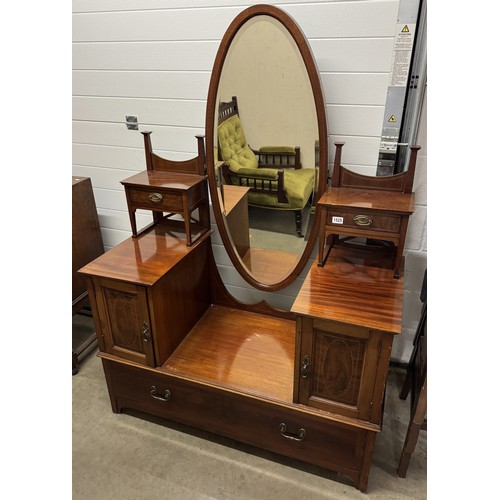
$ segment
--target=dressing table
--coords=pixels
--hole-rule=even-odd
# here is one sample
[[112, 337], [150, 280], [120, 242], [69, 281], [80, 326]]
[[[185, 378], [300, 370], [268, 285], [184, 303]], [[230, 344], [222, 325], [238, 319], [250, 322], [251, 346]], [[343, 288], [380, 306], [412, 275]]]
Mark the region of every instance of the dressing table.
[[[355, 487], [366, 492], [376, 435], [381, 431], [384, 393], [393, 337], [401, 332], [403, 281], [392, 278], [392, 263], [375, 254], [351, 253], [350, 249], [340, 249], [327, 258], [322, 268], [312, 265], [290, 311], [274, 308], [264, 301], [253, 304], [243, 303], [230, 295], [220, 276], [212, 252], [211, 231], [202, 231], [189, 247], [186, 243], [186, 228], [165, 216], [141, 233], [127, 239], [80, 270], [86, 276], [89, 296], [96, 320], [97, 338], [113, 412], [131, 409], [172, 420], [315, 465], [347, 476]], [[293, 265], [284, 270], [277, 270], [267, 282], [256, 277], [244, 262], [232, 233], [236, 220], [229, 224], [221, 200], [214, 153], [217, 122], [217, 106], [230, 61], [228, 51], [257, 26], [262, 34], [264, 26], [301, 56], [300, 69], [306, 78], [315, 111], [313, 131], [319, 140], [311, 142], [312, 166], [303, 161], [303, 168], [315, 167], [313, 148], [317, 147], [319, 177], [313, 199], [320, 199], [326, 188], [328, 157], [325, 107], [315, 63], [306, 40], [292, 19], [277, 7], [258, 4], [239, 13], [226, 31], [215, 60], [207, 102], [206, 133], [206, 166], [214, 216], [228, 255], [243, 278], [257, 289], [272, 293], [292, 284], [308, 263], [319, 233], [320, 218], [311, 217], [309, 236], [300, 251], [289, 258]], [[265, 249], [259, 248], [255, 255], [265, 255]]]

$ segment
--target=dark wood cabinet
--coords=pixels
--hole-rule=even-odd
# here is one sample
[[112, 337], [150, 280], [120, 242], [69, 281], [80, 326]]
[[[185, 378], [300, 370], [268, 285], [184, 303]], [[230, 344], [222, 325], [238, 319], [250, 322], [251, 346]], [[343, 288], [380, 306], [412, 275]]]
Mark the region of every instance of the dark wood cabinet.
[[85, 277], [77, 273], [79, 269], [104, 253], [104, 247], [90, 178], [72, 176], [72, 298], [73, 314], [77, 313], [81, 308], [88, 305], [87, 290]]
[[[72, 314], [91, 313], [88, 309], [89, 301], [85, 277], [78, 273], [79, 269], [104, 253], [104, 246], [90, 178], [72, 176]], [[79, 362], [95, 347], [96, 341], [95, 331], [91, 328], [81, 329], [83, 334], [73, 334], [72, 365], [73, 375], [79, 371]]]
[[322, 268], [312, 267], [299, 293], [292, 309], [297, 315], [297, 332], [296, 373], [294, 389], [294, 400], [299, 403], [359, 419], [379, 425], [381, 420], [384, 390], [394, 335], [401, 333], [403, 290], [402, 280], [393, 280], [392, 262], [389, 257], [374, 256], [370, 251], [354, 253], [346, 248], [338, 248]]
[[130, 238], [83, 268], [80, 272], [88, 276], [88, 287], [93, 309], [96, 313], [96, 326], [100, 350], [118, 357], [153, 367], [163, 364], [205, 311], [210, 303], [208, 256], [208, 233], [193, 247], [185, 246], [185, 233], [176, 233], [177, 229], [167, 224], [160, 224], [137, 238]]

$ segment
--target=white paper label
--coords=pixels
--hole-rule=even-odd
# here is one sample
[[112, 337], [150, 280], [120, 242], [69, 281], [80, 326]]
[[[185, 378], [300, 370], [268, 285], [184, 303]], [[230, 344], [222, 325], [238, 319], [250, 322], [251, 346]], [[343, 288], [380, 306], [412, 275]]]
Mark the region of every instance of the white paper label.
[[392, 72], [390, 86], [402, 86], [406, 87], [410, 66], [416, 24], [398, 24], [396, 33], [395, 40], [392, 64]]
[[333, 216], [332, 219], [332, 223], [335, 224], [343, 224], [343, 217], [337, 216]]

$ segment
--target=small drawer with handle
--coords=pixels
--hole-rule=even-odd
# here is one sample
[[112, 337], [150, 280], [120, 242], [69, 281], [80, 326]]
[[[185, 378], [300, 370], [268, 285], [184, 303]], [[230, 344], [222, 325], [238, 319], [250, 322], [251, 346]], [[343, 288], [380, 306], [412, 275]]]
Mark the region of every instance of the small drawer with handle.
[[400, 216], [396, 215], [390, 215], [382, 214], [369, 210], [364, 210], [360, 209], [354, 210], [328, 208], [326, 224], [330, 227], [345, 227], [355, 229], [374, 231], [381, 231], [395, 233], [399, 233], [401, 220]]
[[130, 201], [138, 208], [168, 211], [182, 211], [182, 195], [179, 193], [167, 192], [163, 190], [156, 190], [152, 189], [148, 190], [136, 189], [130, 189]]

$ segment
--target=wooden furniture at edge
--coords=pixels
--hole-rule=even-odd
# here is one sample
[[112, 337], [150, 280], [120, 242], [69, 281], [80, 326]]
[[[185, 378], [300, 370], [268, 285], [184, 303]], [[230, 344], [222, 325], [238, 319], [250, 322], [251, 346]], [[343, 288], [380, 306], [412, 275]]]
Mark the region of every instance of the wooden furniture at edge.
[[427, 405], [427, 319], [426, 278], [425, 276], [421, 294], [421, 299], [423, 303], [420, 320], [418, 325], [413, 343], [414, 347], [408, 364], [406, 376], [400, 394], [400, 399], [406, 399], [411, 392], [410, 416], [409, 423], [397, 471], [399, 477], [406, 477], [407, 472], [411, 457], [416, 448], [419, 435], [421, 430], [427, 431], [427, 421], [426, 417]]
[[[90, 178], [73, 176], [72, 181], [72, 315], [83, 312], [89, 306], [89, 302], [85, 277], [77, 273], [79, 269], [105, 252]], [[72, 350], [72, 364], [73, 374], [77, 373], [79, 361], [96, 345], [95, 331], [83, 340]]]
[[[124, 186], [133, 237], [137, 237], [141, 233], [137, 232], [136, 209], [152, 210], [153, 214], [153, 223], [143, 228], [142, 232], [163, 219], [178, 214], [182, 215], [186, 236], [186, 243], [189, 247], [195, 239], [193, 233], [197, 231], [197, 238], [210, 230], [208, 189], [206, 184], [205, 169], [204, 136], [196, 135], [198, 143], [198, 155], [194, 158], [184, 161], [174, 161], [163, 158], [153, 152], [151, 142], [151, 131], [143, 132], [145, 149], [147, 170], [126, 179], [120, 182]], [[193, 224], [192, 214], [197, 208], [199, 213], [198, 221]]]
[[135, 238], [129, 238], [82, 269], [88, 280], [89, 294], [97, 322], [99, 347], [113, 412], [129, 408], [169, 419], [344, 474], [362, 491], [366, 490], [375, 436], [381, 430], [383, 397], [392, 339], [401, 329], [403, 280], [392, 280], [392, 269], [372, 265], [373, 253], [365, 260], [343, 248], [321, 268], [313, 267], [308, 275], [291, 312], [278, 311], [262, 303], [253, 306], [242, 304], [231, 297], [222, 282], [213, 258], [210, 233], [203, 234], [190, 248], [184, 244], [185, 234], [173, 232], [167, 219]]
[[223, 185], [221, 195], [221, 188], [218, 189], [220, 206], [224, 208], [224, 213], [227, 226], [237, 252], [243, 258], [250, 247], [249, 218], [247, 194], [250, 188], [242, 186]]
[[[414, 210], [414, 196], [412, 192], [417, 154], [421, 146], [411, 146], [410, 162], [407, 171], [391, 176], [368, 176], [356, 173], [341, 166], [341, 151], [344, 143], [336, 142], [336, 147], [332, 183], [317, 203], [320, 208], [320, 218], [318, 266], [322, 267], [332, 246], [345, 243], [359, 237], [378, 241], [378, 245], [370, 245], [371, 249], [391, 250], [393, 254], [394, 278], [399, 278], [403, 252], [409, 218]], [[380, 242], [393, 242], [394, 248], [383, 247]]]

